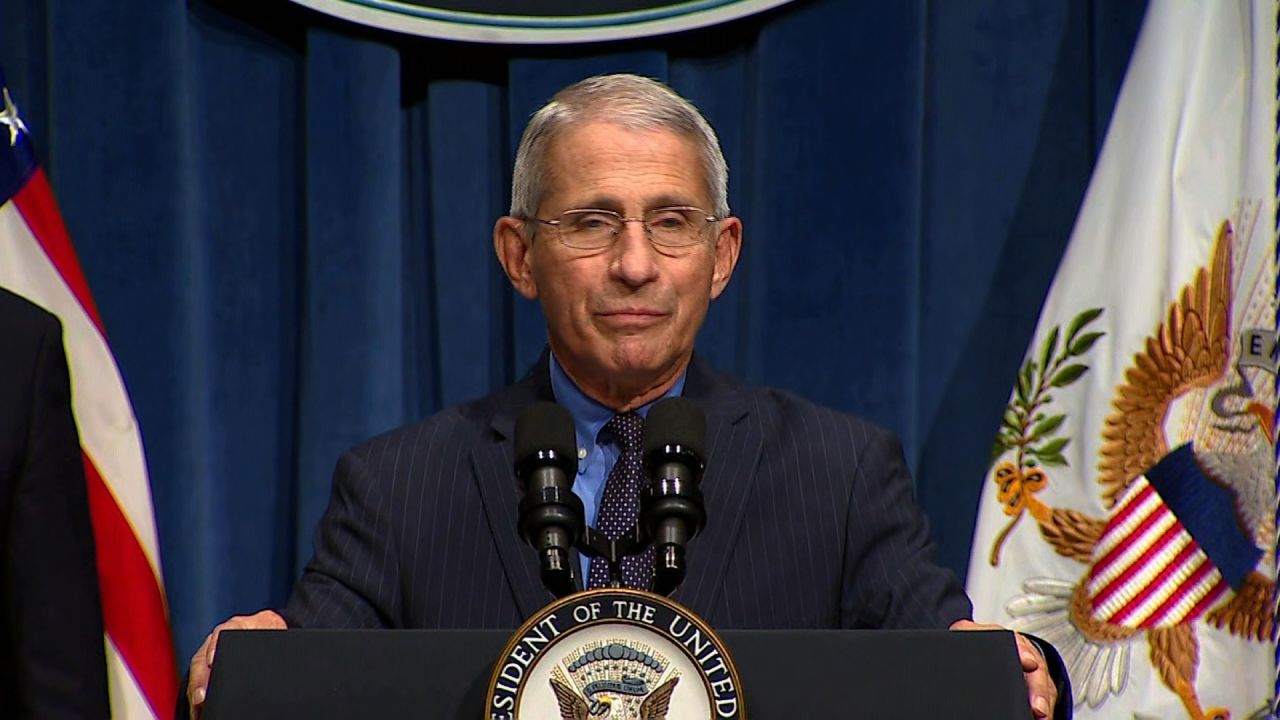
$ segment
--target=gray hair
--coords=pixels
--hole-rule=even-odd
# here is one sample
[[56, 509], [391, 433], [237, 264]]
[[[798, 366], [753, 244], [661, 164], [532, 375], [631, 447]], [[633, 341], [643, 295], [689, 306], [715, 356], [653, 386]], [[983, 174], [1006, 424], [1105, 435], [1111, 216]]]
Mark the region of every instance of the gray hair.
[[603, 120], [631, 129], [672, 131], [693, 141], [700, 157], [709, 195], [714, 205], [710, 212], [721, 218], [729, 216], [727, 193], [728, 170], [715, 132], [694, 105], [661, 82], [631, 74], [615, 74], [590, 77], [560, 90], [550, 101], [533, 114], [524, 132], [518, 148], [513, 172], [510, 214], [515, 217], [530, 218], [536, 214], [547, 184], [546, 156], [552, 140], [569, 126], [586, 121]]

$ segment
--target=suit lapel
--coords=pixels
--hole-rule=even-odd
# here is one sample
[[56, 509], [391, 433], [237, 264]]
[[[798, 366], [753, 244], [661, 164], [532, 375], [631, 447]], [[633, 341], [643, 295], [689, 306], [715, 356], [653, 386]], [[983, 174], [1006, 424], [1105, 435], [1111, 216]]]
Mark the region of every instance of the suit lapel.
[[471, 457], [474, 475], [503, 568], [522, 616], [527, 618], [555, 598], [541, 583], [536, 552], [518, 535], [518, 507], [522, 492], [514, 472], [513, 437], [516, 420], [521, 412], [536, 401], [552, 399], [546, 352], [526, 377], [496, 399], [494, 412], [490, 424], [492, 436], [477, 446]]
[[673, 593], [673, 598], [706, 617], [714, 609], [721, 593], [724, 577], [751, 491], [762, 443], [759, 425], [749, 417], [752, 407], [739, 384], [709, 369], [695, 357], [690, 366], [684, 394], [705, 410], [707, 421], [707, 447], [706, 470], [701, 483], [707, 514], [707, 527], [690, 542], [688, 549], [688, 574], [684, 584]]

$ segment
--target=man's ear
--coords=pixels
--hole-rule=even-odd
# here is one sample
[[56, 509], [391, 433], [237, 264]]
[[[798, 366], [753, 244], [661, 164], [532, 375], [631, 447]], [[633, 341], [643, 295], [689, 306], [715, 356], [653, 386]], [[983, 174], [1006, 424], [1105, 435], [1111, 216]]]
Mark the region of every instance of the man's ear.
[[531, 265], [532, 237], [526, 237], [524, 230], [525, 221], [509, 216], [503, 216], [496, 221], [494, 229], [494, 249], [500, 263], [514, 288], [527, 299], [536, 299], [538, 293]]
[[715, 256], [710, 296], [714, 300], [721, 295], [727, 285], [739, 258], [742, 240], [742, 223], [739, 218], [731, 216], [718, 221], [717, 233], [714, 250]]

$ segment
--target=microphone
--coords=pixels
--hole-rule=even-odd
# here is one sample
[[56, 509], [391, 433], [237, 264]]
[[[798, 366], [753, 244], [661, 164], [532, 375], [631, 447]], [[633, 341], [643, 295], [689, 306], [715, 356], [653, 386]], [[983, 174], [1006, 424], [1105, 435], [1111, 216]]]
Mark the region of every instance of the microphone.
[[642, 447], [645, 464], [651, 483], [642, 495], [640, 522], [655, 547], [654, 591], [665, 596], [679, 586], [686, 574], [685, 551], [687, 543], [705, 526], [706, 518], [702, 494], [698, 486], [704, 470], [706, 418], [694, 402], [682, 397], [673, 397], [656, 402], [647, 413]]
[[568, 595], [575, 590], [569, 552], [584, 534], [584, 510], [582, 502], [570, 489], [577, 472], [577, 442], [572, 418], [566, 410], [553, 402], [540, 402], [528, 408], [518, 419], [515, 430], [515, 468], [517, 476], [526, 493], [520, 503], [518, 526], [521, 537], [539, 552], [541, 582], [557, 597]]

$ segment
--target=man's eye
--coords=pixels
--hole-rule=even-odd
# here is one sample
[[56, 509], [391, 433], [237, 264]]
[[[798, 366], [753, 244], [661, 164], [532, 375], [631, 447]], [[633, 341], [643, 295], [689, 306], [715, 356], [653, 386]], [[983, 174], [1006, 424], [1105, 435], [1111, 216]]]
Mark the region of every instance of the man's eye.
[[609, 216], [598, 214], [584, 214], [582, 215], [576, 215], [570, 224], [572, 229], [586, 231], [596, 231], [609, 228], [613, 225]]
[[652, 228], [667, 230], [679, 230], [689, 225], [690, 221], [683, 214], [676, 212], [667, 212], [657, 214], [650, 218], [649, 224]]

